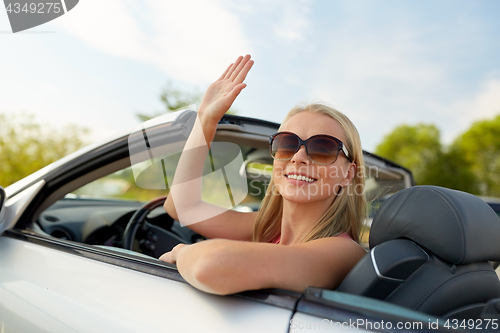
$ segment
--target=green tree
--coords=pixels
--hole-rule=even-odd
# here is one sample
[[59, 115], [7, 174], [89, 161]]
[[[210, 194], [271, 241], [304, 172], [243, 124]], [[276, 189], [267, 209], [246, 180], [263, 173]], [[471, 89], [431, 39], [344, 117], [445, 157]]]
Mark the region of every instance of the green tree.
[[408, 125], [401, 125], [396, 127], [392, 132], [385, 136], [383, 140], [376, 148], [376, 153], [393, 161], [411, 170], [413, 173], [415, 181], [418, 185], [436, 185], [474, 193], [478, 192], [477, 182], [474, 174], [472, 173], [469, 161], [465, 159], [461, 151], [460, 147], [453, 146], [448, 149], [441, 144], [440, 137], [440, 131], [435, 125], [423, 124], [418, 124], [414, 126]]
[[193, 92], [186, 92], [176, 88], [172, 81], [168, 81], [160, 96], [160, 100], [161, 100], [165, 107], [165, 111], [160, 112], [154, 115], [136, 114], [141, 121], [145, 121], [160, 115], [166, 112], [171, 112], [190, 105], [193, 104], [199, 105], [202, 99], [203, 95], [202, 93], [197, 91]]
[[440, 141], [440, 131], [435, 125], [419, 124], [415, 126], [405, 125], [397, 126], [392, 132], [385, 136], [383, 140], [377, 147], [375, 152], [380, 155], [389, 159], [411, 170], [412, 170], [415, 180], [418, 184], [423, 184], [429, 182], [428, 178], [433, 176], [433, 172], [429, 170], [429, 166], [434, 166], [440, 159], [442, 148]]
[[452, 146], [456, 150], [461, 152], [462, 158], [468, 162], [478, 182], [479, 188], [479, 194], [487, 196], [500, 196], [500, 114], [493, 119], [474, 122], [470, 129], [458, 137], [454, 142]]
[[477, 178], [473, 172], [471, 163], [465, 158], [460, 148], [452, 146], [441, 153], [436, 165], [430, 169], [435, 171], [434, 175], [427, 180], [429, 180], [428, 185], [436, 185], [463, 191], [475, 194], [480, 194]]
[[85, 137], [88, 131], [73, 125], [57, 130], [53, 128], [48, 128], [36, 122], [33, 116], [24, 114], [15, 116], [11, 116], [0, 114], [0, 185], [5, 187], [19, 180], [78, 149], [85, 145]]
[[[203, 97], [203, 93], [197, 90], [190, 92], [183, 91], [176, 87], [172, 81], [168, 81], [160, 96], [160, 101], [165, 105], [165, 110], [153, 115], [149, 115], [141, 113], [137, 114], [137, 117], [142, 121], [146, 121], [153, 118], [163, 114], [166, 112], [172, 112], [179, 109], [186, 107], [190, 105], [199, 105]], [[238, 113], [233, 109], [231, 109], [226, 113], [230, 114], [234, 114]]]

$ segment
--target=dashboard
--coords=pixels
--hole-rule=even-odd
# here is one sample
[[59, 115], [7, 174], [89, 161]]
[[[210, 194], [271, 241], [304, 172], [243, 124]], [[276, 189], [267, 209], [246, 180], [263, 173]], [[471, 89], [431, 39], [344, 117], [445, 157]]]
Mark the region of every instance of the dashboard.
[[[101, 199], [77, 197], [75, 198], [63, 198], [44, 211], [39, 217], [37, 222], [44, 232], [53, 237], [93, 245], [101, 245], [122, 248], [124, 232], [132, 216], [144, 203], [135, 201], [110, 199]], [[202, 236], [185, 227], [181, 226], [179, 222], [174, 220], [164, 211], [163, 207], [159, 207], [150, 212], [146, 218], [146, 222], [179, 236], [182, 241], [189, 244], [202, 240]]]

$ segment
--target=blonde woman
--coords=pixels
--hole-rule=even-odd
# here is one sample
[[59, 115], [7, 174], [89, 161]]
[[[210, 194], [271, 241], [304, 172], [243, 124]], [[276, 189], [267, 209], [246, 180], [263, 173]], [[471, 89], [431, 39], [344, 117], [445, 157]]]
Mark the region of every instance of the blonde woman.
[[[348, 118], [340, 112], [320, 104], [293, 108], [285, 118], [278, 132], [269, 139], [274, 160], [273, 177], [259, 211], [248, 213], [222, 210], [201, 200], [201, 181], [191, 180], [202, 174], [204, 154], [182, 154], [170, 194], [165, 203], [165, 209], [174, 219], [179, 219], [178, 211], [183, 213], [180, 222], [211, 240], [190, 245], [180, 244], [159, 258], [164, 261], [176, 264], [181, 275], [193, 286], [208, 293], [219, 294], [229, 294], [247, 290], [267, 288], [279, 288], [302, 291], [309, 286], [334, 289], [365, 253], [358, 243], [360, 230], [366, 211], [366, 203], [363, 191], [364, 187], [363, 160], [361, 145], [357, 130]], [[197, 124], [188, 138], [185, 149], [202, 147], [206, 153], [215, 135], [217, 124], [239, 94], [247, 85], [243, 83], [254, 62], [247, 56], [239, 58], [227, 68], [220, 78], [208, 88], [199, 107]], [[175, 185], [189, 179], [189, 187]], [[200, 214], [212, 216], [201, 221]]]

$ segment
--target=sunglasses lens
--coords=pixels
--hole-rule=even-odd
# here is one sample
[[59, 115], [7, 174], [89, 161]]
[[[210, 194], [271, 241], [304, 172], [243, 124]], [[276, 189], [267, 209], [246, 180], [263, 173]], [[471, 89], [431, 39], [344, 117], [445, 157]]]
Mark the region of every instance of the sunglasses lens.
[[[307, 154], [311, 160], [319, 164], [331, 164], [335, 162], [338, 156], [340, 149], [340, 143], [332, 137], [319, 135], [306, 140], [307, 149]], [[275, 135], [271, 143], [271, 153], [274, 158], [278, 160], [290, 160], [298, 150], [300, 144], [300, 140], [296, 135], [289, 133], [280, 133]]]
[[331, 138], [318, 136], [313, 138], [308, 142], [307, 147], [308, 154], [311, 159], [316, 162], [320, 164], [330, 164], [335, 162], [337, 158], [339, 151], [339, 143], [335, 140]]
[[287, 160], [292, 158], [296, 151], [299, 144], [298, 138], [292, 134], [286, 133], [280, 133], [274, 137], [271, 147], [271, 152], [273, 157], [279, 160]]

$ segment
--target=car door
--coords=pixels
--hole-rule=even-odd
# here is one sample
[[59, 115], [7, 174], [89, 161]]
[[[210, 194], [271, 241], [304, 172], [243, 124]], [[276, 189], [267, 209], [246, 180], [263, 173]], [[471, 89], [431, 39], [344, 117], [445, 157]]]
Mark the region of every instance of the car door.
[[25, 232], [11, 231], [0, 237], [0, 320], [3, 332], [286, 332], [292, 310], [261, 303], [234, 296], [216, 296], [199, 291], [184, 282], [176, 270], [163, 264], [130, 255], [115, 255], [70, 242], [31, 235]]

